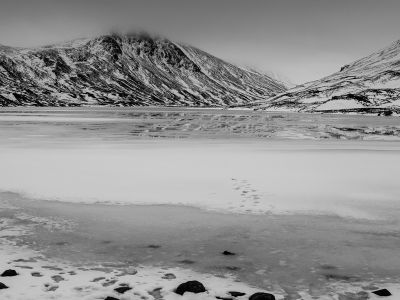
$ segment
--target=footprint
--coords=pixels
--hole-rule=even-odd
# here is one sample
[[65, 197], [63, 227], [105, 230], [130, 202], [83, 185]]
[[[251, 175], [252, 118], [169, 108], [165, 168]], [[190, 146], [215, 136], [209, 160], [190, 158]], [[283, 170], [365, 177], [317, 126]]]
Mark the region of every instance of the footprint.
[[261, 196], [255, 188], [246, 180], [244, 180], [232, 179], [233, 189], [239, 192], [241, 198], [240, 202], [241, 202], [240, 208], [246, 208], [245, 212], [249, 212], [253, 211], [253, 206], [254, 208], [260, 205]]

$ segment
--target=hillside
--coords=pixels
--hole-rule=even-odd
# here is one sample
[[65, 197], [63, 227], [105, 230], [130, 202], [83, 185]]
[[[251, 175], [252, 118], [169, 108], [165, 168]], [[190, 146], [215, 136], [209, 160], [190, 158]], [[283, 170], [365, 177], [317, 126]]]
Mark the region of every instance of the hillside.
[[0, 106], [18, 106], [22, 105], [43, 106], [72, 106], [95, 105], [131, 106], [165, 105], [172, 106], [222, 106], [248, 104], [287, 90], [283, 84], [266, 75], [237, 67], [196, 48], [176, 43], [163, 38], [151, 37], [145, 34], [130, 34], [128, 35], [107, 35], [91, 39], [82, 39], [62, 44], [36, 48], [16, 48], [0, 46]]
[[284, 110], [306, 112], [332, 112], [355, 113], [368, 113], [390, 115], [393, 113], [400, 113], [400, 40], [388, 47], [347, 65], [343, 66], [338, 72], [324, 78], [298, 86], [283, 93], [273, 97], [264, 102], [259, 105], [259, 109], [272, 110]]

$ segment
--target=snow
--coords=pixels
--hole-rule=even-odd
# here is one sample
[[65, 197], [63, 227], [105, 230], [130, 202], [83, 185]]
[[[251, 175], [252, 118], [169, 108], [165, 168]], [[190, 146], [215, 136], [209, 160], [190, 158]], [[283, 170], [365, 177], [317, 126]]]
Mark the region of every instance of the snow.
[[[330, 214], [360, 218], [380, 218], [380, 212], [375, 210], [374, 202], [378, 197], [381, 202], [381, 209], [395, 205], [395, 201], [400, 195], [397, 179], [400, 175], [400, 169], [395, 167], [400, 165], [399, 157], [396, 152], [389, 152], [382, 156], [379, 151], [314, 150], [306, 151], [301, 149], [301, 144], [289, 151], [284, 148], [271, 150], [267, 144], [255, 145], [219, 144], [177, 143], [159, 142], [155, 148], [154, 142], [142, 142], [121, 148], [96, 146], [84, 147], [70, 145], [68, 150], [56, 148], [20, 149], [0, 148], [0, 162], [3, 171], [0, 171], [0, 189], [22, 193], [36, 198], [65, 201], [92, 203], [99, 202], [113, 204], [167, 204], [186, 205], [227, 212], [264, 214], [265, 213], [295, 213], [300, 212]], [[383, 194], [377, 182], [384, 182], [386, 188]], [[342, 171], [350, 168], [353, 172], [349, 173]]]
[[321, 111], [326, 110], [334, 110], [347, 109], [360, 108], [365, 107], [357, 101], [356, 100], [348, 99], [339, 99], [337, 100], [330, 100], [319, 106], [316, 109]]
[[327, 97], [319, 97], [313, 96], [315, 97], [308, 97], [300, 100], [301, 103], [313, 104], [314, 103], [319, 103], [323, 102], [327, 100]]
[[371, 83], [370, 86], [377, 89], [400, 89], [400, 78], [398, 78], [394, 80], [388, 80], [383, 82], [379, 82]]
[[[185, 293], [184, 299], [193, 300], [211, 300], [218, 296], [227, 296], [227, 292], [233, 290], [239, 290], [249, 294], [264, 291], [236, 281], [234, 277], [227, 275], [226, 279], [208, 274], [202, 274], [186, 269], [136, 265], [132, 266], [128, 265], [115, 269], [102, 265], [84, 265], [78, 266], [66, 261], [47, 259], [39, 253], [24, 247], [17, 247], [11, 244], [5, 238], [0, 238], [1, 242], [0, 253], [2, 259], [0, 263], [0, 270], [11, 269], [16, 269], [19, 275], [14, 277], [2, 277], [0, 281], [10, 288], [0, 291], [1, 299], [29, 300], [40, 299], [56, 299], [63, 300], [82, 299], [86, 300], [105, 299], [108, 295], [122, 299], [132, 299], [132, 297], [150, 297], [152, 291], [160, 288], [163, 298], [167, 300], [179, 300], [183, 297], [174, 293], [175, 289], [180, 283], [191, 280], [198, 280], [204, 284], [208, 292], [200, 294]], [[121, 296], [112, 289], [119, 287], [119, 283], [125, 283], [133, 288]], [[173, 273], [177, 278], [168, 280], [162, 278], [167, 273]], [[31, 276], [31, 272], [39, 272], [41, 277]], [[3, 231], [4, 225], [0, 227], [0, 232], [3, 236], [8, 231]], [[109, 283], [115, 280], [119, 282], [108, 286], [103, 285]], [[275, 293], [278, 299], [284, 299], [281, 295]], [[57, 283], [53, 278], [63, 278]]]
[[[307, 105], [306, 111], [312, 112], [316, 110], [320, 111], [353, 109], [367, 107], [364, 103], [349, 99], [337, 100], [332, 100], [316, 108], [312, 105], [319, 100], [314, 97], [308, 98], [306, 95], [311, 91], [315, 91], [327, 98], [338, 97], [348, 94], [364, 95], [368, 93], [370, 89], [381, 89], [382, 94], [377, 97], [377, 93], [368, 99], [374, 103], [374, 108], [383, 108], [391, 105], [386, 103], [394, 101], [399, 97], [400, 79], [394, 77], [400, 70], [399, 66], [400, 52], [399, 42], [397, 41], [391, 45], [366, 57], [349, 64], [347, 68], [324, 78], [295, 87], [284, 93], [283, 95], [289, 94], [290, 96], [275, 97], [266, 101], [262, 109], [269, 109], [271, 102], [276, 106], [286, 106], [286, 99], [298, 105], [293, 105], [293, 110], [300, 111], [304, 110], [304, 104]], [[385, 91], [392, 93], [385, 93]]]

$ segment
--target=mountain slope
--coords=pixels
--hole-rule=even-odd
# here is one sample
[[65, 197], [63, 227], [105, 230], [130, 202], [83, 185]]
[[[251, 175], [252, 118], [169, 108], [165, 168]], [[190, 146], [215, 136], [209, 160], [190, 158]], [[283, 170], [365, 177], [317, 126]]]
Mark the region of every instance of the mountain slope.
[[115, 105], [121, 106], [144, 105], [212, 106], [221, 106], [247, 104], [282, 92], [287, 89], [280, 83], [266, 75], [245, 70], [235, 66], [193, 47], [172, 42], [162, 38], [154, 38], [144, 34], [108, 35], [90, 39], [82, 39], [63, 44], [33, 49], [25, 49], [0, 46], [0, 106], [30, 105], [41, 106]]
[[373, 113], [389, 115], [393, 113], [400, 113], [400, 40], [388, 47], [343, 67], [340, 71], [322, 79], [301, 85], [269, 99], [260, 106], [261, 109], [276, 110], [286, 110], [310, 112], [342, 112]]

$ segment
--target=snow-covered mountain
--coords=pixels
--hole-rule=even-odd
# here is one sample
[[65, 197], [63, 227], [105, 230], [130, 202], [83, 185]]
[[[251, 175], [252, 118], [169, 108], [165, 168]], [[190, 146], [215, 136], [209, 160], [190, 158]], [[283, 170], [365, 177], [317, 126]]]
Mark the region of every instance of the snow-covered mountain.
[[209, 106], [222, 106], [248, 104], [258, 100], [273, 96], [286, 90], [285, 86], [267, 75], [237, 67], [196, 48], [170, 41], [164, 38], [152, 37], [145, 34], [131, 34], [127, 35], [107, 35], [91, 39], [82, 39], [62, 44], [36, 48], [16, 48], [0, 46], [0, 106], [30, 105], [41, 106], [116, 105], [120, 106], [147, 105]]
[[368, 113], [390, 115], [393, 113], [400, 113], [400, 40], [388, 47], [345, 66], [338, 72], [319, 80], [300, 85], [281, 94], [268, 99], [261, 104], [258, 108], [269, 110], [284, 110], [308, 112], [341, 112]]

